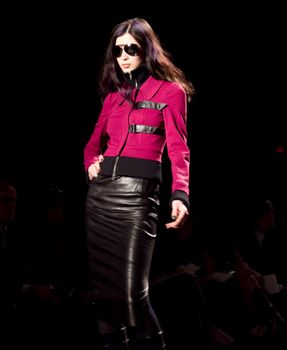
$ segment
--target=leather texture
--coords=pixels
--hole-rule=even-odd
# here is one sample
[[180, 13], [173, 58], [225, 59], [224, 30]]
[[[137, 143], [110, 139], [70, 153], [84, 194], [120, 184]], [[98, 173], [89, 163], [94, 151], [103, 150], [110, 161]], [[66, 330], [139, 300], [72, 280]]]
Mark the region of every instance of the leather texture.
[[99, 319], [114, 324], [136, 325], [138, 311], [142, 305], [144, 299], [148, 297], [148, 281], [158, 222], [159, 194], [159, 184], [153, 180], [119, 176], [113, 180], [109, 177], [100, 175], [92, 180], [89, 186], [86, 205], [86, 223], [90, 266], [91, 280], [95, 298], [95, 303]]

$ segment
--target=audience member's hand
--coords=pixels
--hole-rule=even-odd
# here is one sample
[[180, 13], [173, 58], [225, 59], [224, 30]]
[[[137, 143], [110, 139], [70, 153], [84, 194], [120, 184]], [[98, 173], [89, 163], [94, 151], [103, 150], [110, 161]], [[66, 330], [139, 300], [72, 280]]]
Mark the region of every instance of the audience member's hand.
[[[252, 286], [253, 287], [255, 287], [255, 283], [256, 284], [261, 287], [264, 286], [264, 279], [262, 275], [260, 273], [253, 269], [249, 267], [247, 263], [245, 263], [243, 267], [238, 271], [238, 274], [239, 278], [244, 285], [249, 284], [250, 284], [250, 281], [253, 281]], [[245, 282], [249, 281], [248, 282], [248, 283]]]

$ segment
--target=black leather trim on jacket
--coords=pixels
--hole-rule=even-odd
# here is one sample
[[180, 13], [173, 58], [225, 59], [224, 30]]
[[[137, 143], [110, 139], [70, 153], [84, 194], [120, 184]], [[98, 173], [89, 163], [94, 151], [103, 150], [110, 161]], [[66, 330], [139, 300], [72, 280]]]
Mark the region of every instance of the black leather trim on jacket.
[[129, 132], [132, 133], [139, 133], [156, 134], [162, 136], [163, 136], [165, 132], [163, 128], [156, 127], [152, 126], [136, 124], [132, 124], [130, 125], [129, 126]]
[[161, 110], [167, 106], [167, 104], [166, 103], [162, 103], [150, 101], [144, 100], [146, 101], [137, 101], [135, 104], [135, 108], [138, 109], [152, 109]]

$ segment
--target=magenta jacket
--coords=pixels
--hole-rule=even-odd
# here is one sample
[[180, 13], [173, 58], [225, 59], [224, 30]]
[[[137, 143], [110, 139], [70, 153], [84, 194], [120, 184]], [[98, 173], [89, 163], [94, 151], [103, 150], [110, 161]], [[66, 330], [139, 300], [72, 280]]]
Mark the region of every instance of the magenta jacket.
[[[86, 171], [92, 163], [96, 161], [104, 150], [104, 159], [117, 159], [118, 157], [128, 159], [149, 160], [160, 165], [164, 148], [167, 145], [167, 151], [171, 162], [172, 174], [172, 191], [184, 191], [188, 197], [189, 193], [189, 176], [190, 152], [187, 143], [187, 131], [186, 127], [187, 117], [187, 108], [186, 93], [180, 85], [174, 82], [170, 82], [156, 79], [150, 76], [142, 85], [138, 91], [136, 98], [136, 105], [134, 106], [125, 99], [118, 92], [110, 93], [105, 100], [94, 130], [84, 149], [84, 162]], [[142, 132], [133, 132], [133, 126], [144, 126], [145, 129], [151, 129], [154, 131], [148, 133]], [[115, 164], [113, 171], [116, 171]]]

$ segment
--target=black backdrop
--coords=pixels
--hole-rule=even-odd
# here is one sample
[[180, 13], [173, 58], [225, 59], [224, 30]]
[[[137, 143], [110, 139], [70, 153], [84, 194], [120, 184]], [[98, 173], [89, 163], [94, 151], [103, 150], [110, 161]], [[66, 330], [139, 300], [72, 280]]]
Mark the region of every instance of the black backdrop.
[[[75, 6], [35, 7], [15, 7], [4, 10], [2, 66], [3, 83], [1, 123], [1, 172], [10, 172], [21, 187], [38, 194], [47, 184], [56, 183], [73, 193], [75, 201], [84, 199], [86, 189], [82, 159], [83, 147], [93, 129], [100, 107], [97, 91], [97, 78], [110, 31], [115, 24], [127, 18], [137, 16], [146, 18], [151, 24], [177, 64], [194, 84], [196, 91], [193, 102], [189, 109], [189, 142], [192, 152], [192, 200], [195, 208], [204, 202], [212, 204], [215, 198], [230, 205], [254, 191], [264, 191], [279, 202], [283, 202], [286, 195], [286, 133], [284, 129], [286, 83], [286, 63], [285, 42], [286, 22], [283, 17], [283, 10], [275, 6], [243, 6], [209, 5], [199, 9], [192, 1], [188, 10], [178, 3], [176, 8], [165, 5], [161, 12], [146, 4], [130, 10], [123, 4], [117, 8], [110, 4], [101, 9]], [[277, 145], [285, 145], [285, 153], [276, 153]]]

